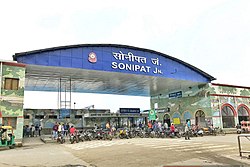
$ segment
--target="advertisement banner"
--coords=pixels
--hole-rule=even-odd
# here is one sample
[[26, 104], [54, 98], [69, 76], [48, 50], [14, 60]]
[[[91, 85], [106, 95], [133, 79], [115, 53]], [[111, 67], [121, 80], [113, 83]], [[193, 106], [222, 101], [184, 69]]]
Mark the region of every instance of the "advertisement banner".
[[173, 122], [175, 125], [179, 125], [180, 123], [180, 118], [173, 118]]

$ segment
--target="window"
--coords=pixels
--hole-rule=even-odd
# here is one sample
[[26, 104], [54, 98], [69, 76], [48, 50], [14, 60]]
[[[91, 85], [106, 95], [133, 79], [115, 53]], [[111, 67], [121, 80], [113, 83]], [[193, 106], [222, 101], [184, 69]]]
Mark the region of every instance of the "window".
[[19, 79], [13, 78], [5, 78], [5, 80], [4, 89], [9, 90], [18, 90], [19, 83]]
[[247, 108], [245, 106], [241, 106], [238, 110], [238, 119], [240, 124], [241, 122], [242, 121], [249, 121], [249, 116]]
[[75, 119], [81, 119], [82, 117], [82, 115], [75, 115]]
[[16, 129], [17, 119], [17, 117], [3, 117], [2, 120], [2, 124], [6, 126], [12, 126], [13, 129]]
[[44, 115], [35, 115], [35, 119], [43, 119], [44, 117]]
[[238, 110], [238, 115], [241, 116], [248, 116], [249, 115], [247, 109], [243, 106], [241, 106]]
[[234, 108], [229, 106], [229, 105], [227, 105], [223, 107], [221, 113], [222, 111], [222, 118], [223, 124], [223, 128], [231, 128], [235, 127], [234, 114], [233, 110], [231, 109]]
[[30, 119], [30, 115], [24, 115], [24, 119]]
[[57, 115], [49, 115], [49, 119], [57, 119]]

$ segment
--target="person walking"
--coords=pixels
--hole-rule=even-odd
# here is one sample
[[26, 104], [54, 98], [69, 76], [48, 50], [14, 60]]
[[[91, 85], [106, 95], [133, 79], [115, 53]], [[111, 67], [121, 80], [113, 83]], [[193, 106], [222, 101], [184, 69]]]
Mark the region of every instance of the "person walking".
[[61, 127], [62, 131], [62, 136], [64, 136], [65, 132], [64, 126], [65, 127], [63, 122]]
[[29, 125], [26, 125], [26, 136], [29, 137], [31, 136], [31, 129]]
[[189, 128], [188, 127], [187, 123], [186, 123], [184, 131], [185, 133], [185, 140], [190, 140]]
[[70, 133], [70, 135], [75, 135], [76, 131], [76, 128], [72, 125], [69, 131]]
[[62, 126], [60, 122], [58, 125], [58, 135], [61, 135], [62, 133], [62, 129], [63, 131]]
[[110, 123], [108, 121], [106, 124], [106, 128], [109, 132], [110, 130]]
[[58, 124], [57, 121], [53, 127], [53, 136], [54, 140], [57, 139], [58, 129]]
[[68, 122], [65, 126], [65, 136], [68, 136], [70, 128], [70, 126]]
[[158, 125], [158, 129], [161, 133], [162, 131], [162, 124], [159, 120]]
[[39, 132], [39, 128], [38, 124], [36, 124], [35, 129], [35, 134], [37, 138]]
[[35, 126], [33, 124], [31, 127], [31, 137], [34, 137], [35, 135]]
[[174, 133], [175, 131], [175, 127], [173, 123], [171, 123], [170, 129], [171, 133]]
[[39, 126], [39, 132], [38, 130], [39, 136], [41, 136], [42, 128], [41, 123]]
[[168, 123], [166, 121], [164, 124], [164, 129], [167, 130], [168, 130]]
[[152, 124], [150, 120], [148, 123], [148, 129], [151, 130], [152, 130]]

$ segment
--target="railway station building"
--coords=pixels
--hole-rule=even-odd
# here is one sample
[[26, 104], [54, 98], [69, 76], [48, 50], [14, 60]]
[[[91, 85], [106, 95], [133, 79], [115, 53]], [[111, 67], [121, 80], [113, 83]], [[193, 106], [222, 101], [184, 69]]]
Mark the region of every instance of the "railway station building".
[[[150, 109], [156, 110], [157, 114], [157, 121], [173, 123], [177, 126], [181, 126], [189, 120], [193, 124], [205, 127], [212, 124], [225, 129], [234, 128], [236, 124], [243, 120], [249, 120], [250, 112], [250, 87], [237, 86], [225, 84], [220, 84], [212, 83], [216, 78], [199, 69], [181, 60], [163, 53], [152, 50], [125, 45], [109, 44], [82, 44], [78, 45], [61, 46], [13, 54], [13, 61], [1, 60], [0, 77], [1, 90], [0, 95], [0, 125], [10, 125], [14, 127], [17, 140], [21, 141], [23, 134], [23, 126], [28, 125], [42, 124], [44, 128], [50, 129], [55, 122], [70, 122], [79, 128], [90, 127], [95, 123], [103, 124], [106, 121], [115, 122], [117, 126], [135, 124], [139, 121], [148, 122], [147, 112], [140, 111], [140, 103], [136, 109], [129, 107], [125, 109], [120, 109], [118, 113], [110, 113], [110, 109], [95, 109], [91, 108], [81, 109], [72, 109], [73, 104], [71, 100], [73, 92], [142, 96], [150, 97]], [[57, 108], [51, 109], [27, 109], [23, 108], [23, 99], [25, 90], [30, 91], [43, 91], [58, 92], [58, 104]]]

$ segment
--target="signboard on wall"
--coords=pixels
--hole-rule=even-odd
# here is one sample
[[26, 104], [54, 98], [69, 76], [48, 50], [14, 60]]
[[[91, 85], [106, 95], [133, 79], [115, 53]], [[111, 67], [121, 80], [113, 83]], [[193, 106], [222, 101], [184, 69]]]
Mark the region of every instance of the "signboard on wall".
[[180, 118], [173, 118], [173, 122], [175, 125], [179, 125], [180, 123]]
[[156, 120], [156, 114], [155, 110], [150, 110], [149, 113], [149, 120]]
[[182, 97], [182, 91], [177, 91], [179, 92], [174, 92], [169, 94], [169, 98], [178, 98]]
[[121, 114], [139, 114], [140, 112], [140, 108], [120, 108], [119, 110]]

